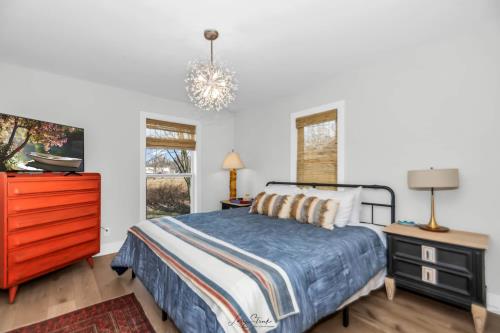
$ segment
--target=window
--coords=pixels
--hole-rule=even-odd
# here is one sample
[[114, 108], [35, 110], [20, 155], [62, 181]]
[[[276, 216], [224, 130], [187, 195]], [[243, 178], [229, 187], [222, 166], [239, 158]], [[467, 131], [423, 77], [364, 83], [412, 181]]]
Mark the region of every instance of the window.
[[296, 178], [297, 182], [336, 183], [338, 179], [337, 160], [337, 109], [321, 112], [295, 118], [295, 126], [297, 131]]
[[192, 209], [194, 182], [193, 164], [196, 147], [196, 129], [194, 125], [183, 124], [146, 118], [146, 127], [145, 171], [146, 179], [146, 218], [153, 218], [166, 215], [173, 216], [190, 213]]

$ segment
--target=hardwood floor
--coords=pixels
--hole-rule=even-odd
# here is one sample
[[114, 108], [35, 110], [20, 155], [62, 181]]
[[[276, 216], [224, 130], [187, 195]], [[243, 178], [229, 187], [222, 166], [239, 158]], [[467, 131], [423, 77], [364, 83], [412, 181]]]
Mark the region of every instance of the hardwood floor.
[[[0, 333], [22, 326], [40, 321], [103, 301], [133, 292], [136, 294], [153, 326], [158, 333], [172, 333], [178, 331], [170, 321], [162, 322], [160, 310], [138, 279], [131, 280], [130, 270], [120, 278], [108, 267], [114, 255], [95, 258], [95, 268], [91, 270], [85, 260], [61, 270], [22, 285], [19, 290], [15, 304], [9, 305], [7, 301], [8, 296], [6, 291], [0, 291]], [[398, 289], [394, 301], [387, 301], [385, 290], [381, 289], [351, 305], [351, 319], [349, 328], [342, 328], [340, 313], [314, 327], [311, 332], [316, 333], [339, 332], [351, 333], [368, 332], [372, 333], [387, 332], [409, 333], [430, 332], [457, 333], [475, 332], [470, 312], [459, 309]], [[500, 332], [500, 316], [489, 313], [486, 332]]]

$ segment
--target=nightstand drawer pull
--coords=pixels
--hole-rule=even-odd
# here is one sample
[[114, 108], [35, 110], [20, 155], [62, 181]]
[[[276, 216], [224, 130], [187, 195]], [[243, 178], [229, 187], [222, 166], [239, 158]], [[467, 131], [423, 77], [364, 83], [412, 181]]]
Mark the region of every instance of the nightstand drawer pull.
[[433, 247], [422, 245], [421, 248], [421, 259], [424, 261], [434, 263], [436, 262], [436, 249]]
[[437, 271], [433, 268], [422, 266], [422, 281], [433, 284], [437, 284]]

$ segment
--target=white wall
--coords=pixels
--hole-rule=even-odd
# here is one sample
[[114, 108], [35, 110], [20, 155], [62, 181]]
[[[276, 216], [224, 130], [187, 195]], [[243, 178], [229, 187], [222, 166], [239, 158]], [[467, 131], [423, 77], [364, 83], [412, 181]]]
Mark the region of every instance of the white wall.
[[341, 100], [346, 102], [345, 182], [388, 184], [395, 190], [397, 199], [397, 218], [427, 222], [429, 215], [429, 193], [409, 190], [406, 183], [406, 170], [433, 167], [439, 168], [456, 167], [460, 169], [461, 182], [459, 190], [437, 192], [437, 218], [440, 223], [450, 227], [489, 234], [491, 239], [486, 262], [488, 291], [500, 295], [500, 266], [497, 261], [500, 256], [500, 222], [499, 218], [500, 160], [500, 25], [486, 25], [476, 28], [467, 35], [462, 35], [443, 42], [389, 55], [361, 68], [343, 73], [326, 84], [313, 88], [306, 86], [304, 94], [264, 109], [245, 110], [236, 117], [236, 147], [248, 168], [241, 173], [239, 190], [256, 194], [268, 180], [288, 180], [290, 176], [290, 113]]
[[139, 147], [140, 111], [158, 113], [199, 120], [203, 128], [202, 137], [201, 165], [202, 189], [200, 207], [202, 211], [214, 210], [220, 208], [218, 200], [227, 197], [228, 187], [228, 174], [220, 168], [225, 154], [233, 148], [233, 116], [225, 112], [214, 114], [208, 114], [198, 111], [189, 105], [158, 98], [143, 94], [21, 67], [0, 63], [0, 112], [81, 127], [85, 129], [85, 171], [100, 172], [102, 176], [102, 225], [110, 228], [110, 232], [102, 234], [103, 249], [110, 250], [125, 238], [126, 230], [139, 220], [139, 158], [141, 153]]

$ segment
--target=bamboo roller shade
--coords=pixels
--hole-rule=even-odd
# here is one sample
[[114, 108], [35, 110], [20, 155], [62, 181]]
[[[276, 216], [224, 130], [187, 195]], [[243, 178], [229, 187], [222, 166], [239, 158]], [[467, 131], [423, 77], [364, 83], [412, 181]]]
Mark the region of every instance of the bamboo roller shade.
[[335, 109], [333, 110], [317, 113], [310, 115], [302, 117], [296, 118], [296, 128], [298, 129], [303, 128], [307, 126], [323, 123], [329, 121], [337, 120], [337, 110]]
[[[297, 182], [304, 182], [329, 183], [337, 183], [337, 109], [319, 113], [308, 116], [302, 117], [296, 119], [297, 137]], [[314, 145], [306, 144], [305, 131], [305, 127], [321, 124], [330, 121], [334, 121], [335, 131], [335, 137], [332, 138], [327, 136], [316, 138], [319, 144]]]
[[182, 149], [191, 150], [195, 150], [196, 146], [195, 134], [197, 128], [193, 125], [182, 124], [152, 119], [146, 119], [146, 127], [149, 129], [170, 132], [174, 135], [170, 137], [146, 137], [146, 146], [149, 148]]

